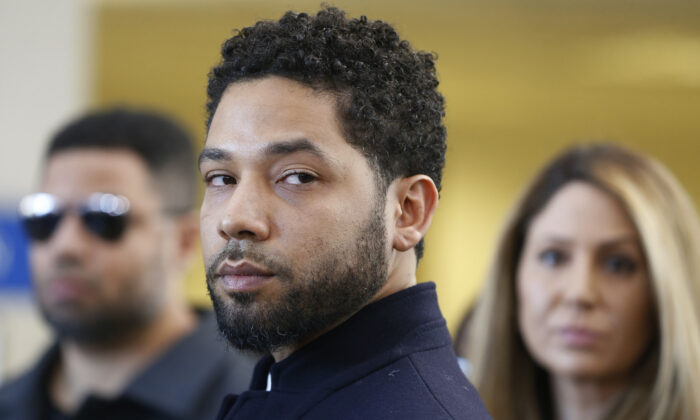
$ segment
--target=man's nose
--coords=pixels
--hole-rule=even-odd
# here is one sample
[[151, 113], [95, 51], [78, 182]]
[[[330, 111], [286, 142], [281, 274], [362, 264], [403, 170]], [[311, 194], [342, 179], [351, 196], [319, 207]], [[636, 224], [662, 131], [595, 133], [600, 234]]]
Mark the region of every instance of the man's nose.
[[245, 239], [257, 241], [264, 241], [269, 237], [271, 228], [269, 219], [271, 200], [271, 193], [270, 188], [266, 183], [252, 179], [240, 181], [226, 203], [225, 212], [219, 223], [219, 234], [226, 240], [234, 239], [241, 240]]
[[74, 259], [79, 259], [84, 257], [89, 251], [92, 246], [94, 238], [92, 234], [88, 231], [79, 217], [71, 213], [67, 213], [61, 218], [52, 234], [44, 244], [55, 254], [59, 257], [70, 257]]

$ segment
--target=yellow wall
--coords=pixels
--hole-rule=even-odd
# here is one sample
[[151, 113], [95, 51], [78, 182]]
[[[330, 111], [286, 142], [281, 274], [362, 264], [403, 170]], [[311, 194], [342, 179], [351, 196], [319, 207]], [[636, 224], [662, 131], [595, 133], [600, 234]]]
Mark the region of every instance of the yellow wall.
[[[426, 255], [419, 269], [419, 279], [437, 281], [442, 308], [452, 331], [481, 284], [501, 221], [523, 185], [550, 156], [571, 142], [589, 139], [613, 139], [654, 155], [670, 167], [688, 189], [696, 203], [700, 203], [700, 36], [700, 6], [681, 1], [546, 2], [525, 6], [515, 1], [383, 1], [334, 1], [353, 16], [361, 14], [391, 22], [416, 47], [437, 52], [441, 90], [447, 99], [448, 158], [440, 206], [427, 240]], [[277, 19], [286, 9], [316, 11], [319, 1], [227, 2], [107, 2], [98, 3], [95, 44], [95, 105], [126, 103], [156, 106], [181, 117], [202, 142], [207, 71], [218, 61], [219, 46], [234, 30], [262, 18]], [[187, 280], [192, 298], [206, 303], [201, 261]]]

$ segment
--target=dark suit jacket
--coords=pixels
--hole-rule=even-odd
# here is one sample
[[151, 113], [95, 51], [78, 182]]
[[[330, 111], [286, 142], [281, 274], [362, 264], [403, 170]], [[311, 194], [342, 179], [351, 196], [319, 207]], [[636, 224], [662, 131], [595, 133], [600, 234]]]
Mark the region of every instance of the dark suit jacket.
[[[213, 419], [222, 399], [227, 393], [236, 389], [240, 391], [247, 389], [254, 365], [254, 359], [229, 351], [218, 336], [215, 318], [211, 312], [202, 315], [198, 326], [193, 332], [176, 343], [133, 380], [118, 398], [108, 400], [97, 397], [89, 397], [72, 419], [111, 419], [187, 420]], [[48, 415], [47, 379], [59, 356], [59, 345], [53, 345], [30, 371], [0, 389], [0, 420], [46, 420]]]

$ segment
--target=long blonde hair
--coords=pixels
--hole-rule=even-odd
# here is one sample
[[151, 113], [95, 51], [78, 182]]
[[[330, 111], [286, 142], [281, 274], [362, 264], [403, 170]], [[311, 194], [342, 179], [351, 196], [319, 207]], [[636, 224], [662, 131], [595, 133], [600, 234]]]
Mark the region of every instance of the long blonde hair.
[[636, 374], [609, 416], [609, 420], [700, 420], [700, 266], [700, 224], [691, 200], [678, 182], [665, 167], [651, 159], [610, 144], [598, 144], [568, 149], [554, 159], [536, 178], [516, 205], [506, 223], [499, 241], [484, 291], [476, 307], [465, 342], [458, 343], [458, 351], [468, 358], [472, 366], [471, 377], [494, 420], [537, 420], [553, 417], [551, 395], [546, 371], [535, 363], [527, 351], [518, 329], [515, 275], [529, 224], [559, 189], [569, 182], [576, 180], [588, 182], [610, 193], [620, 201], [638, 230], [647, 261], [657, 313], [657, 335], [643, 359], [635, 370]]

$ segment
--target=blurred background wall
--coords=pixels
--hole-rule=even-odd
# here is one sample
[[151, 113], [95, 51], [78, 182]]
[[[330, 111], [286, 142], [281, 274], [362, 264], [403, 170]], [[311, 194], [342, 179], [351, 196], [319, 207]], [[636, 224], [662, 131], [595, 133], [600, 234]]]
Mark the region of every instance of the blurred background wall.
[[[426, 255], [419, 268], [419, 281], [436, 281], [442, 309], [452, 332], [479, 290], [501, 222], [521, 189], [547, 159], [572, 142], [611, 139], [657, 157], [674, 172], [698, 204], [700, 194], [700, 4], [683, 0], [655, 1], [520, 2], [513, 0], [387, 0], [381, 1], [347, 0], [332, 2], [354, 17], [361, 15], [390, 22], [415, 48], [437, 52], [437, 67], [447, 104], [448, 154], [441, 203], [426, 242]], [[0, 160], [0, 208], [13, 209], [18, 197], [36, 187], [38, 157], [49, 133], [64, 119], [89, 106], [131, 104], [157, 107], [180, 118], [203, 145], [207, 73], [218, 60], [220, 44], [236, 29], [262, 19], [278, 19], [285, 10], [316, 11], [319, 1], [168, 0], [94, 1], [63, 0], [59, 2], [0, 0], [0, 124], [2, 139]], [[18, 372], [47, 338], [33, 314], [26, 287], [7, 288], [0, 276], [0, 382], [4, 372]], [[207, 304], [201, 262], [196, 263], [186, 281], [193, 302]], [[32, 318], [31, 328], [12, 328]]]

